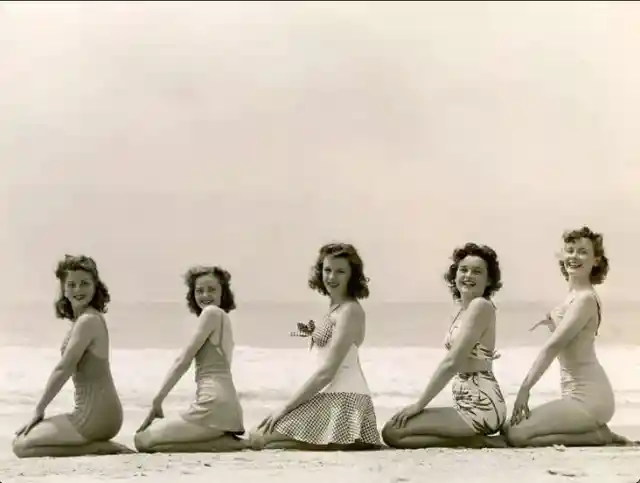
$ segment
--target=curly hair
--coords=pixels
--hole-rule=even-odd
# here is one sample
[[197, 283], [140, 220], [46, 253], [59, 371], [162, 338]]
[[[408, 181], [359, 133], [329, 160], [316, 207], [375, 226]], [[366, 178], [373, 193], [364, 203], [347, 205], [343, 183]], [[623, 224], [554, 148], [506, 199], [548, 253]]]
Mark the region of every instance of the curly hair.
[[60, 294], [54, 305], [56, 318], [74, 320], [75, 316], [70, 301], [64, 296], [64, 287], [68, 272], [73, 271], [82, 271], [86, 272], [92, 276], [95, 286], [95, 292], [93, 297], [89, 304], [92, 308], [101, 313], [107, 313], [107, 306], [111, 299], [109, 291], [106, 285], [100, 278], [96, 262], [90, 257], [82, 255], [77, 256], [69, 255], [65, 255], [64, 259], [58, 262], [55, 274], [60, 283]]
[[184, 281], [188, 288], [186, 299], [189, 311], [198, 316], [201, 314], [202, 310], [198, 305], [195, 299], [195, 283], [198, 278], [205, 275], [212, 275], [219, 281], [222, 291], [221, 295], [220, 308], [228, 313], [235, 309], [236, 307], [234, 294], [230, 286], [231, 276], [230, 272], [219, 266], [195, 266], [188, 269], [184, 277]]
[[490, 298], [502, 287], [501, 272], [497, 254], [490, 246], [468, 242], [463, 247], [459, 247], [454, 250], [451, 257], [452, 262], [444, 276], [444, 278], [455, 300], [459, 300], [462, 296], [456, 286], [456, 276], [458, 268], [462, 260], [468, 256], [475, 256], [480, 258], [486, 262], [488, 278], [488, 282], [483, 294], [483, 298]]
[[353, 245], [345, 243], [330, 243], [322, 246], [319, 250], [316, 261], [311, 270], [311, 274], [308, 283], [309, 287], [323, 295], [328, 296], [329, 294], [323, 282], [322, 272], [324, 259], [328, 256], [336, 258], [346, 258], [349, 263], [351, 270], [351, 275], [347, 284], [347, 295], [352, 298], [357, 299], [364, 299], [368, 297], [370, 293], [368, 285], [369, 280], [364, 273], [364, 264], [357, 250]]
[[[569, 230], [565, 231], [562, 236], [564, 243], [572, 243], [583, 238], [591, 241], [593, 248], [594, 256], [599, 260], [593, 267], [590, 274], [590, 281], [592, 285], [597, 285], [603, 283], [609, 271], [609, 259], [606, 257], [602, 233], [593, 232], [587, 225], [579, 229]], [[559, 265], [561, 272], [567, 281], [569, 276], [564, 264], [564, 260], [559, 260]]]

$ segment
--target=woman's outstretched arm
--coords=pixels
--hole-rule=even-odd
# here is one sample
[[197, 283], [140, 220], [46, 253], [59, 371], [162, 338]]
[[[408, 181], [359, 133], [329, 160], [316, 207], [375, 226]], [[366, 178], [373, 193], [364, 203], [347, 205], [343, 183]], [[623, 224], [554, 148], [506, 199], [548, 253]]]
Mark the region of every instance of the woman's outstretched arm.
[[71, 376], [81, 358], [95, 337], [102, 324], [99, 316], [95, 314], [84, 314], [78, 318], [71, 330], [69, 340], [61, 358], [54, 368], [45, 386], [44, 392], [36, 406], [36, 411], [43, 414], [50, 402], [54, 399]]
[[176, 359], [167, 374], [160, 388], [153, 401], [154, 405], [160, 406], [164, 400], [189, 368], [196, 354], [207, 340], [215, 331], [219, 331], [222, 325], [223, 311], [216, 306], [207, 306], [200, 315], [198, 321], [198, 327], [187, 345]]
[[350, 348], [355, 342], [360, 327], [364, 324], [365, 314], [361, 306], [357, 304], [350, 304], [336, 316], [336, 322], [325, 362], [317, 369], [300, 389], [296, 392], [285, 406], [283, 412], [288, 413], [310, 399], [327, 385], [332, 380], [347, 354]]
[[459, 335], [454, 340], [451, 348], [437, 367], [424, 391], [418, 401], [418, 406], [425, 407], [438, 395], [460, 369], [462, 365], [468, 358], [474, 346], [488, 327], [494, 316], [495, 310], [491, 302], [483, 298], [477, 298], [472, 300], [466, 312], [462, 318]]
[[521, 386], [521, 390], [530, 391], [550, 366], [553, 361], [564, 347], [575, 338], [575, 337], [584, 327], [589, 320], [591, 315], [597, 312], [596, 300], [594, 296], [587, 293], [577, 295], [573, 302], [569, 305], [561, 323], [556, 328], [551, 336], [545, 343], [526, 376]]

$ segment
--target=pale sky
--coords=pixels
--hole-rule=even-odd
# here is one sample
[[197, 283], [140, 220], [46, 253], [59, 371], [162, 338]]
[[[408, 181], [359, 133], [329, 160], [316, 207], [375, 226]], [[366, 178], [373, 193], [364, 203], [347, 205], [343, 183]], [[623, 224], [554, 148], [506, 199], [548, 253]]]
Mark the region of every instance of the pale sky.
[[0, 2], [0, 157], [2, 302], [53, 299], [57, 288], [52, 269], [64, 252], [93, 255], [116, 301], [183, 300], [182, 272], [191, 264], [221, 264], [230, 270], [239, 300], [306, 301], [316, 297], [305, 284], [319, 245], [332, 239], [354, 242], [364, 258], [374, 300], [446, 300], [450, 297], [442, 279], [452, 248], [467, 241], [486, 243], [498, 250], [503, 270], [502, 300], [559, 299], [565, 287], [554, 258], [564, 229], [586, 224], [603, 233], [613, 268], [601, 292], [607, 298], [639, 300], [637, 247], [640, 234], [640, 60], [640, 2], [443, 3], [433, 2], [145, 3]]

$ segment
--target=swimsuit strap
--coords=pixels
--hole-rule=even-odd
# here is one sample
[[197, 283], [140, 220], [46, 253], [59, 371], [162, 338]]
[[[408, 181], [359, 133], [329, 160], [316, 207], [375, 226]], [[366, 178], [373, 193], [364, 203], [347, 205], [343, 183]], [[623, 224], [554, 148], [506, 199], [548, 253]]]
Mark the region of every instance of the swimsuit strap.
[[451, 331], [455, 322], [456, 322], [458, 318], [464, 309], [462, 308], [460, 308], [460, 309], [455, 316], [452, 321], [449, 328], [449, 332], [451, 333]]
[[326, 318], [328, 319], [337, 309], [341, 307], [342, 304], [338, 303], [334, 308], [330, 309], [330, 310], [325, 317]]
[[[594, 296], [596, 302], [597, 308], [597, 313], [598, 321], [595, 333], [595, 335], [598, 335], [598, 333], [601, 321], [602, 315], [601, 304], [600, 299], [596, 292], [594, 290], [590, 290]], [[575, 299], [575, 295], [567, 305], [567, 307], [573, 303]], [[566, 313], [566, 309], [565, 307], [565, 311]]]
[[448, 351], [451, 347], [451, 343], [452, 331], [454, 324], [463, 310], [462, 307], [457, 313], [450, 324], [447, 335], [445, 345], [445, 347]]
[[598, 323], [596, 328], [595, 335], [598, 335], [598, 331], [600, 326], [602, 317], [601, 304], [598, 296], [594, 290], [593, 293], [595, 297], [597, 307]]
[[225, 361], [229, 361], [228, 360], [223, 348], [222, 343], [224, 331], [224, 317], [221, 318], [220, 336], [219, 336], [217, 345], [213, 344], [216, 351], [218, 351]]

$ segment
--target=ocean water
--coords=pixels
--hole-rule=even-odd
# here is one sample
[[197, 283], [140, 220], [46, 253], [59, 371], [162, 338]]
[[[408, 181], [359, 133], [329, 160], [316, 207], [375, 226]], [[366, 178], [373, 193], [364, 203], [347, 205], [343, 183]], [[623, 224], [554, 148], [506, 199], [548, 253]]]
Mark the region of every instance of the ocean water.
[[[397, 408], [415, 401], [445, 352], [441, 343], [448, 327], [451, 307], [445, 304], [365, 304], [368, 316], [367, 341], [360, 351], [363, 368], [373, 394], [374, 404], [379, 408]], [[322, 316], [323, 304], [263, 304], [247, 305], [232, 314], [236, 344], [232, 371], [244, 407], [248, 410], [276, 406], [283, 402], [305, 381], [313, 367], [306, 340], [288, 336], [297, 321]], [[175, 357], [191, 334], [194, 318], [179, 304], [113, 306], [108, 315], [112, 341], [112, 371], [126, 410], [145, 410]], [[59, 357], [58, 348], [69, 325], [52, 317], [50, 304], [7, 307], [1, 312], [0, 365], [0, 417], [29, 413], [43, 390], [47, 377]], [[606, 307], [597, 347], [599, 357], [609, 376], [616, 392], [617, 411], [612, 425], [640, 425], [640, 343], [634, 315], [640, 307], [627, 306]], [[513, 401], [519, 385], [537, 354], [538, 347], [549, 334], [542, 329], [532, 334], [526, 329], [550, 308], [536, 304], [514, 304], [499, 308], [499, 347], [502, 357], [495, 362], [494, 370], [510, 405]], [[534, 405], [559, 396], [559, 368], [555, 361], [534, 389], [531, 401]], [[194, 396], [193, 370], [189, 370], [166, 401], [167, 411], [184, 409]], [[51, 405], [49, 413], [68, 410], [72, 404], [73, 387], [69, 382]], [[449, 404], [450, 394], [446, 388], [432, 404]]]

